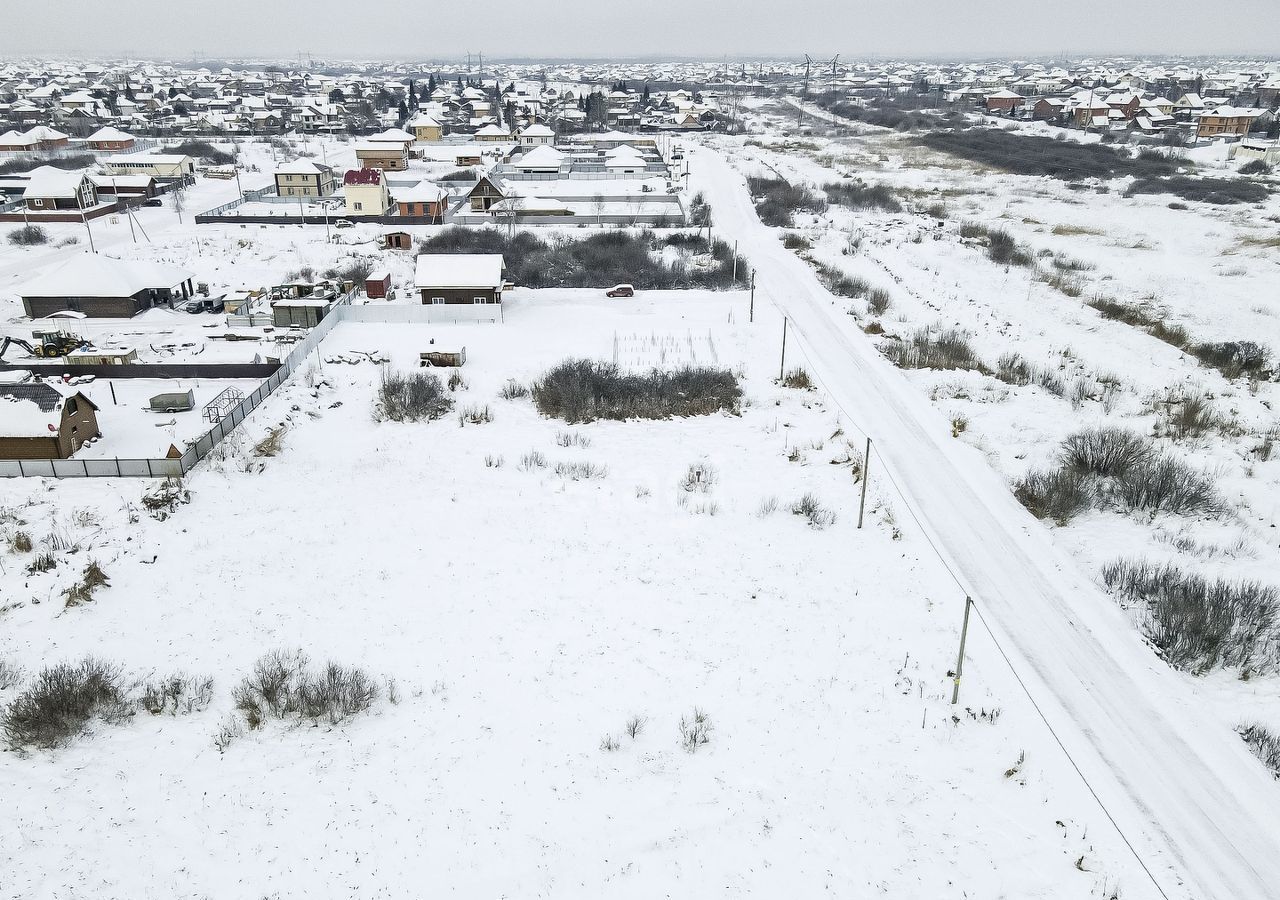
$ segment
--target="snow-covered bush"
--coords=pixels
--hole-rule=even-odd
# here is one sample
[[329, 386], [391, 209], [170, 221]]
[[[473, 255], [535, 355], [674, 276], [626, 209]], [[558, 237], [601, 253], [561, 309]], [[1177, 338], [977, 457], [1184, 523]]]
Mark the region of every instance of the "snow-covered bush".
[[336, 724], [369, 708], [377, 699], [379, 691], [376, 681], [361, 669], [328, 662], [320, 672], [311, 672], [306, 654], [275, 651], [259, 659], [252, 672], [232, 691], [235, 704], [251, 728], [260, 728], [268, 716], [280, 719], [291, 718]]
[[398, 372], [384, 369], [375, 402], [375, 419], [399, 422], [412, 422], [437, 419], [448, 413], [453, 407], [453, 401], [446, 391], [439, 377], [433, 373], [422, 371]]
[[1169, 564], [1120, 559], [1103, 567], [1101, 575], [1108, 589], [1122, 597], [1142, 602], [1146, 606], [1143, 627], [1148, 637], [1172, 666], [1199, 673], [1223, 665], [1247, 670], [1272, 668], [1276, 661], [1276, 621], [1280, 606], [1280, 590], [1254, 581], [1211, 580]]
[[623, 373], [616, 365], [592, 360], [566, 360], [550, 370], [535, 382], [532, 390], [534, 402], [542, 414], [574, 423], [603, 419], [662, 419], [677, 416], [707, 415], [719, 411], [737, 413], [742, 394], [737, 378], [727, 369], [687, 366], [669, 371], [653, 370], [644, 374]]
[[928, 328], [919, 328], [908, 340], [887, 342], [881, 346], [882, 352], [898, 367], [908, 369], [920, 368], [990, 372], [969, 343], [967, 335], [955, 328], [938, 331]]
[[121, 674], [117, 666], [87, 657], [76, 663], [59, 663], [41, 670], [30, 685], [4, 710], [0, 724], [9, 745], [16, 748], [34, 747], [49, 748], [62, 745], [79, 735], [94, 718], [117, 724], [132, 715], [132, 708], [125, 698]]
[[1060, 525], [1064, 525], [1075, 516], [1088, 509], [1092, 501], [1092, 492], [1085, 477], [1079, 473], [1065, 468], [1048, 470], [1032, 469], [1014, 485], [1014, 497], [1034, 516], [1041, 519], [1049, 519]]
[[793, 514], [804, 517], [809, 525], [818, 529], [835, 524], [836, 519], [835, 513], [823, 507], [817, 497], [811, 493], [806, 493], [792, 504], [790, 509]]
[[1133, 466], [1115, 479], [1115, 495], [1127, 509], [1148, 512], [1153, 515], [1161, 512], [1185, 515], [1220, 515], [1224, 508], [1223, 503], [1209, 478], [1197, 472], [1184, 462], [1165, 453]]
[[209, 706], [213, 694], [213, 679], [209, 677], [194, 677], [179, 672], [171, 675], [145, 683], [137, 704], [152, 715], [168, 714], [173, 716], [201, 711]]
[[1272, 772], [1275, 777], [1280, 778], [1280, 736], [1263, 725], [1256, 723], [1251, 723], [1240, 726], [1237, 730], [1249, 748]]
[[1118, 476], [1127, 472], [1136, 465], [1149, 461], [1155, 451], [1147, 438], [1117, 426], [1099, 426], [1084, 429], [1069, 436], [1062, 443], [1064, 465], [1077, 473], [1095, 475], [1103, 477]]

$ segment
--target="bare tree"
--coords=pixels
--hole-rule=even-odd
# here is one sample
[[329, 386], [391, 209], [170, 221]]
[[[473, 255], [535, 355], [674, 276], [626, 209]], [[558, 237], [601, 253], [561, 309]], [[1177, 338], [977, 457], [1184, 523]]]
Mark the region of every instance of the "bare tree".
[[597, 225], [602, 225], [602, 215], [606, 205], [604, 198], [601, 194], [597, 194], [593, 197], [592, 206], [597, 218]]
[[178, 185], [172, 190], [172, 206], [178, 217], [179, 224], [182, 224], [182, 214], [185, 208], [185, 187]]
[[493, 214], [498, 221], [507, 223], [509, 237], [514, 234], [515, 228], [518, 219], [526, 207], [525, 197], [513, 195], [506, 198], [497, 205], [497, 209], [493, 210]]

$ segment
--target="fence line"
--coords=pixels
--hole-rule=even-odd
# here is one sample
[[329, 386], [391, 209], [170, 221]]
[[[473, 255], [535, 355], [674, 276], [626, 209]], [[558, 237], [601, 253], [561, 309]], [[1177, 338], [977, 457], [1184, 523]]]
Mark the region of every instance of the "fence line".
[[179, 477], [189, 472], [203, 459], [252, 412], [297, 371], [335, 325], [344, 320], [355, 290], [341, 297], [335, 306], [282, 361], [280, 367], [253, 391], [228, 410], [226, 415], [192, 443], [181, 456], [174, 458], [0, 460], [0, 477], [25, 477], [36, 476], [66, 478], [107, 477]]

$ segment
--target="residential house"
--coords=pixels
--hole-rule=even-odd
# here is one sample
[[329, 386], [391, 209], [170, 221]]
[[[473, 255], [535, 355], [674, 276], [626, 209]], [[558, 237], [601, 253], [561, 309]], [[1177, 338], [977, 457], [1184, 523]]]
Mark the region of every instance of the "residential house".
[[490, 173], [485, 173], [478, 180], [467, 196], [470, 209], [475, 212], [486, 212], [496, 202], [503, 200], [508, 195], [508, 190], [503, 182], [497, 177]]
[[1022, 106], [1026, 98], [1019, 94], [1009, 90], [1003, 90], [988, 95], [985, 99], [986, 109], [991, 113], [1010, 114]]
[[512, 140], [511, 134], [504, 128], [495, 124], [489, 124], [482, 127], [474, 133], [474, 140], [486, 143], [509, 142]]
[[569, 160], [567, 155], [548, 145], [540, 145], [530, 150], [511, 162], [508, 166], [515, 171], [524, 174], [540, 174], [559, 173]]
[[1057, 120], [1064, 115], [1067, 103], [1064, 98], [1041, 98], [1034, 105], [1032, 111], [1033, 119], [1041, 121]]
[[397, 171], [408, 169], [409, 153], [407, 145], [397, 142], [383, 142], [367, 140], [358, 142], [354, 146], [357, 160], [363, 169], [375, 169]]
[[90, 150], [105, 151], [122, 151], [132, 149], [136, 143], [133, 136], [117, 128], [110, 126], [105, 126], [90, 134], [86, 141], [86, 145]]
[[531, 147], [545, 145], [554, 145], [556, 137], [554, 131], [546, 125], [541, 123], [533, 123], [520, 130], [517, 135], [517, 140], [520, 145], [526, 147]]
[[433, 143], [440, 142], [444, 137], [443, 126], [437, 119], [424, 113], [416, 116], [407, 123], [406, 128], [413, 133], [415, 141], [421, 143]]
[[345, 213], [350, 216], [384, 216], [391, 207], [391, 197], [381, 169], [371, 167], [348, 171], [344, 177]]
[[412, 187], [404, 190], [398, 188], [395, 197], [398, 214], [402, 216], [423, 217], [442, 222], [448, 210], [448, 193], [438, 186], [425, 180]]
[[421, 254], [416, 258], [415, 289], [420, 295], [422, 304], [485, 304], [500, 303], [504, 283], [503, 272], [504, 262], [501, 254]]
[[87, 441], [101, 436], [96, 414], [98, 407], [78, 389], [60, 383], [28, 382], [0, 385], [0, 460], [68, 459]]
[[66, 210], [80, 212], [98, 205], [99, 201], [96, 187], [84, 171], [63, 170], [50, 166], [42, 166], [29, 173], [27, 186], [24, 191], [22, 197], [26, 207], [33, 212], [52, 212]]
[[1263, 111], [1258, 109], [1221, 106], [1201, 114], [1197, 127], [1197, 137], [1212, 137], [1243, 136], [1247, 135], [1254, 122]]
[[328, 166], [303, 159], [299, 159], [279, 165], [275, 173], [276, 193], [282, 197], [327, 197], [333, 194], [335, 189], [334, 171]]
[[157, 305], [173, 306], [190, 298], [194, 292], [191, 273], [160, 264], [137, 260], [118, 260], [98, 254], [84, 253], [16, 288], [28, 317], [38, 318], [62, 311], [71, 311], [97, 318], [128, 318]]

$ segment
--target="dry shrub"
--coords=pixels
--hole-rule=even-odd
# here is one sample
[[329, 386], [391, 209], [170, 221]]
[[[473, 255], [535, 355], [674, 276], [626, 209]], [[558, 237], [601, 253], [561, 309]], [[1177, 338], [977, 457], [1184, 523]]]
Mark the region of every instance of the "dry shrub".
[[10, 746], [17, 748], [50, 748], [63, 745], [81, 733], [95, 718], [117, 724], [132, 714], [131, 706], [125, 701], [120, 671], [117, 667], [88, 656], [77, 663], [59, 663], [41, 670], [30, 685], [5, 709], [0, 719], [0, 725]]

